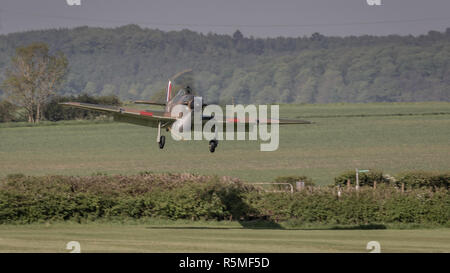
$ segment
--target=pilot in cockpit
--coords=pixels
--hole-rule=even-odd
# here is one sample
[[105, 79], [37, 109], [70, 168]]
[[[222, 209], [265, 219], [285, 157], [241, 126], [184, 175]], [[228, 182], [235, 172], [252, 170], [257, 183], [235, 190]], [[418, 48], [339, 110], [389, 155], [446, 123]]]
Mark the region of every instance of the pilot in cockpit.
[[173, 99], [175, 100], [173, 101], [176, 101], [183, 97], [184, 96], [188, 95], [192, 95], [192, 90], [190, 86], [186, 86], [186, 88], [182, 89], [179, 90], [177, 94]]
[[190, 86], [186, 86], [184, 89], [180, 89], [176, 95], [168, 103], [166, 109], [166, 111], [170, 111], [172, 108], [174, 106], [181, 103], [181, 104], [185, 104], [187, 105], [192, 99], [193, 101], [193, 95], [192, 90]]

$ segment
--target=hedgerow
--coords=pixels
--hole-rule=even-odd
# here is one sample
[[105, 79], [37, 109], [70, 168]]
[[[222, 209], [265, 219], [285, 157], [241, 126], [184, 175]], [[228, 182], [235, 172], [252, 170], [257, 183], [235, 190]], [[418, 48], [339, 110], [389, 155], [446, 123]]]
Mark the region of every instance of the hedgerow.
[[422, 188], [426, 187], [431, 188], [444, 188], [449, 189], [450, 185], [450, 172], [444, 173], [436, 173], [420, 171], [411, 172], [403, 173], [397, 176], [398, 178], [395, 183], [399, 186], [403, 183], [406, 188]]
[[[390, 180], [380, 171], [376, 170], [371, 170], [370, 172], [364, 173], [359, 173], [358, 178], [360, 187], [361, 186], [373, 186], [375, 181], [379, 184], [383, 183], [385, 184], [389, 184]], [[347, 181], [350, 181], [350, 185], [355, 186], [356, 184], [356, 174], [354, 170], [350, 171], [348, 171], [336, 177], [335, 178], [335, 185], [338, 185], [343, 186], [347, 184]]]
[[[442, 188], [449, 189], [450, 185], [450, 172], [439, 173], [419, 171], [406, 172], [396, 175], [395, 177], [384, 174], [382, 171], [372, 170], [368, 172], [359, 174], [359, 186], [374, 186], [374, 183], [382, 184], [386, 184], [399, 187], [403, 184], [405, 189], [430, 188], [436, 189], [437, 188]], [[339, 186], [343, 186], [347, 185], [347, 181], [350, 181], [351, 186], [356, 186], [356, 175], [355, 171], [348, 171], [343, 173], [335, 178], [335, 185]]]
[[305, 223], [355, 225], [381, 223], [406, 223], [448, 225], [450, 217], [450, 192], [444, 188], [412, 188], [403, 192], [394, 186], [379, 187], [375, 190], [369, 187], [362, 187], [359, 191], [344, 188], [339, 196], [335, 187], [311, 187], [292, 193], [266, 192], [235, 179], [183, 174], [143, 174], [132, 176], [112, 176], [100, 175], [83, 177], [69, 176], [47, 176], [37, 177], [18, 175], [12, 175], [0, 180], [0, 223], [9, 223], [16, 222], [25, 223], [67, 220], [78, 221], [108, 219], [139, 219], [148, 217], [197, 220], [202, 219], [228, 220], [232, 219], [240, 221], [259, 219], [274, 221], [294, 220], [298, 223]]

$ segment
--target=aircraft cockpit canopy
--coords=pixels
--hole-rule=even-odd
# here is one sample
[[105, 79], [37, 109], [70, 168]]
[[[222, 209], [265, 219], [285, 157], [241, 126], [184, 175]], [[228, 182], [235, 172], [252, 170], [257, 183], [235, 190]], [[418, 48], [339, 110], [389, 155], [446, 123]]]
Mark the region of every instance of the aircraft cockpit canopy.
[[177, 104], [182, 103], [186, 103], [192, 100], [193, 96], [191, 88], [188, 85], [186, 88], [180, 89], [177, 94], [177, 95], [172, 98], [172, 103]]

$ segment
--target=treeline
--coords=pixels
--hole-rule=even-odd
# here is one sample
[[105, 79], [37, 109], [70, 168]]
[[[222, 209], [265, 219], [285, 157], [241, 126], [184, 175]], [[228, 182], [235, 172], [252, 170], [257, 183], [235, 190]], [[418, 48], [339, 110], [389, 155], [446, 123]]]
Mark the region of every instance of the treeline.
[[64, 85], [60, 91], [62, 96], [77, 95], [83, 93], [96, 96], [115, 95], [123, 99], [148, 99], [157, 96], [166, 85], [169, 77], [187, 68], [192, 68], [195, 73], [194, 90], [211, 102], [230, 103], [233, 98], [236, 103], [273, 103], [386, 102], [411, 101], [450, 101], [450, 27], [444, 32], [431, 31], [426, 35], [416, 36], [403, 36], [393, 35], [381, 37], [372, 36], [328, 37], [315, 33], [309, 37], [287, 38], [270, 38], [262, 39], [244, 36], [239, 30], [232, 35], [202, 34], [187, 30], [166, 32], [142, 28], [135, 24], [116, 28], [79, 27], [72, 29], [56, 29], [0, 35], [0, 82], [4, 77], [4, 72], [16, 48], [36, 42], [48, 43], [52, 52], [62, 51], [69, 60], [69, 71]]
[[[99, 113], [99, 112], [60, 106], [59, 103], [64, 102], [77, 102], [108, 105], [117, 106], [121, 105], [121, 101], [117, 96], [113, 95], [101, 96], [97, 97], [85, 94], [74, 96], [54, 96], [47, 102], [43, 106], [43, 119], [49, 121], [89, 119], [94, 119], [105, 114]], [[6, 100], [0, 100], [0, 122], [8, 122], [27, 121], [27, 115], [23, 110], [23, 109], [12, 104]]]
[[49, 176], [35, 177], [20, 175], [11, 175], [0, 180], [0, 223], [27, 223], [47, 221], [93, 221], [103, 219], [117, 219], [121, 220], [149, 218], [204, 220], [263, 220], [275, 223], [282, 221], [292, 221], [298, 224], [320, 224], [361, 225], [397, 223], [448, 225], [450, 217], [450, 195], [448, 189], [412, 189], [402, 192], [393, 187], [380, 187], [375, 190], [369, 187], [362, 187], [359, 191], [351, 190], [338, 194], [335, 186], [323, 187], [313, 187], [292, 193], [284, 192], [267, 192], [235, 179], [201, 176], [186, 174], [154, 174], [144, 173], [140, 175], [128, 176], [113, 176], [99, 175], [79, 177], [59, 176]]

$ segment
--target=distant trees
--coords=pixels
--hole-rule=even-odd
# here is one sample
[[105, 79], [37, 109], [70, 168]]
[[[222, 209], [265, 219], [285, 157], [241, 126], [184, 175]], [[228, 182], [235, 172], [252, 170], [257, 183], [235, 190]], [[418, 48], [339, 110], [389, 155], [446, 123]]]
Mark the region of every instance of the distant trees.
[[46, 120], [53, 121], [67, 120], [82, 119], [93, 119], [104, 114], [98, 112], [61, 106], [59, 103], [64, 102], [77, 102], [97, 104], [117, 106], [121, 105], [121, 101], [119, 100], [117, 96], [112, 95], [95, 97], [87, 94], [82, 94], [77, 96], [53, 96], [49, 102], [45, 105], [43, 115]]
[[0, 101], [0, 122], [7, 122], [16, 121], [17, 117], [16, 119], [15, 113], [17, 109], [17, 106], [7, 101], [3, 100], [4, 101]]
[[[51, 97], [46, 103], [42, 105], [42, 109], [41, 120], [54, 121], [84, 119], [96, 119], [104, 114], [99, 112], [73, 108], [69, 107], [64, 107], [58, 103], [65, 102], [77, 102], [98, 104], [115, 106], [119, 106], [122, 104], [118, 97], [114, 95], [102, 96], [93, 96], [85, 94], [74, 96], [62, 96], [56, 95]], [[0, 122], [5, 122], [26, 121], [23, 111], [23, 108], [17, 106], [5, 100], [0, 100]]]
[[11, 58], [11, 67], [6, 70], [6, 78], [3, 83], [7, 99], [26, 110], [28, 118], [28, 122], [39, 122], [42, 114], [42, 107], [50, 97], [61, 85], [66, 74], [67, 70], [68, 62], [65, 56], [59, 52], [54, 55], [50, 55], [48, 46], [43, 43], [33, 43], [27, 46], [19, 47], [16, 50], [16, 55]]
[[[64, 52], [70, 63], [70, 69], [59, 95], [68, 96], [84, 93], [95, 96], [115, 95], [124, 100], [159, 98], [163, 99], [168, 77], [187, 68], [192, 68], [195, 73], [195, 91], [200, 95], [206, 95], [208, 101], [229, 103], [233, 97], [238, 103], [276, 103], [380, 102], [411, 101], [450, 101], [450, 28], [443, 32], [432, 31], [418, 37], [393, 35], [379, 37], [373, 36], [329, 37], [316, 33], [308, 37], [286, 38], [261, 38], [247, 37], [239, 30], [230, 35], [202, 34], [187, 30], [166, 32], [142, 28], [134, 24], [111, 29], [86, 27], [66, 29], [35, 31], [0, 35], [0, 79], [4, 78], [4, 72], [9, 64], [4, 60], [9, 60], [18, 46], [42, 40], [49, 44], [52, 49]], [[0, 97], [7, 90], [0, 86]]]

